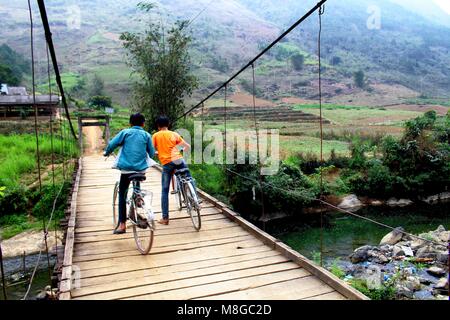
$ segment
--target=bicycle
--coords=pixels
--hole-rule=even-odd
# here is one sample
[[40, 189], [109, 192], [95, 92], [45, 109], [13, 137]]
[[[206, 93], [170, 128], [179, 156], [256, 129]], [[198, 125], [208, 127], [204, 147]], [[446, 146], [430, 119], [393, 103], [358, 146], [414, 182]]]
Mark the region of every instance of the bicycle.
[[[141, 189], [139, 184], [147, 179], [144, 173], [135, 173], [129, 177], [133, 185], [128, 190], [128, 196], [130, 193], [130, 189], [132, 189], [131, 196], [128, 197], [126, 202], [127, 206], [127, 219], [132, 223], [134, 239], [138, 249], [141, 254], [146, 255], [150, 252], [153, 244], [155, 228], [155, 220], [152, 208], [153, 193]], [[114, 186], [113, 199], [113, 227], [117, 228], [119, 224], [118, 217], [118, 207], [119, 181], [117, 181]]]
[[195, 230], [198, 231], [201, 229], [201, 223], [200, 202], [196, 192], [195, 187], [193, 183], [194, 179], [188, 176], [187, 177], [188, 168], [176, 170], [174, 174], [175, 178], [175, 189], [174, 191], [179, 211], [181, 211], [185, 207], [190, 217], [193, 224]]

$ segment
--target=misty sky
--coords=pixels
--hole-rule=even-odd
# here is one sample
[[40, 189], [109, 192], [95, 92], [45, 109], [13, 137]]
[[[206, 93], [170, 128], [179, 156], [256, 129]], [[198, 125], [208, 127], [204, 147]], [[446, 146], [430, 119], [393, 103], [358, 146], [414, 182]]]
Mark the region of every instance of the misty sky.
[[450, 14], [450, 0], [434, 0], [434, 2], [438, 4], [443, 10], [449, 14]]

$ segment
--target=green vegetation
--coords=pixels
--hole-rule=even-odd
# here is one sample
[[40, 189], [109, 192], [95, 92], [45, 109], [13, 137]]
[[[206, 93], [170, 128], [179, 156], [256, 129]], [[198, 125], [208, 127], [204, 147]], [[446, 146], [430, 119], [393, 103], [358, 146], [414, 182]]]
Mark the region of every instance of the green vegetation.
[[12, 86], [19, 85], [22, 81], [24, 75], [28, 74], [30, 70], [29, 63], [24, 57], [16, 52], [7, 45], [3, 43], [0, 47], [0, 84], [7, 84]]
[[355, 85], [360, 88], [364, 88], [366, 87], [367, 79], [366, 81], [365, 73], [361, 70], [357, 71], [353, 74], [353, 76]]
[[366, 147], [362, 146], [361, 152], [354, 154], [353, 169], [360, 167], [361, 171], [356, 173], [353, 171], [346, 174], [349, 183], [354, 191], [359, 194], [385, 198], [391, 196], [416, 198], [442, 192], [448, 188], [450, 184], [450, 115], [438, 119], [435, 112], [431, 111], [420, 117], [406, 123], [406, 131], [400, 141], [388, 136], [380, 147], [382, 156], [371, 159], [365, 158]]
[[368, 289], [366, 281], [358, 279], [351, 279], [350, 283], [353, 287], [368, 297], [373, 300], [394, 300], [396, 291], [393, 282], [388, 284], [382, 284], [381, 288], [373, 289]]
[[88, 103], [89, 107], [96, 110], [103, 110], [103, 111], [107, 108], [112, 108], [112, 101], [110, 97], [102, 96], [93, 96], [89, 99]]
[[[352, 106], [327, 104], [323, 106], [323, 117], [339, 125], [356, 125], [360, 126], [369, 125], [402, 126], [403, 121], [417, 117], [423, 114], [419, 112], [388, 109], [381, 109], [372, 107]], [[309, 105], [299, 105], [295, 106], [295, 109], [307, 112], [315, 115], [319, 115], [319, 105], [315, 104], [311, 104]]]
[[[140, 79], [134, 83], [134, 108], [146, 115], [149, 130], [154, 128], [156, 118], [162, 114], [166, 115], [173, 121], [179, 117], [185, 110], [184, 99], [190, 96], [197, 83], [196, 78], [191, 74], [190, 65], [191, 64], [188, 49], [191, 39], [186, 30], [187, 21], [178, 21], [169, 27], [162, 24], [149, 23], [145, 27], [145, 32], [141, 33], [124, 32], [120, 37], [128, 55], [128, 62]], [[137, 8], [148, 14], [153, 9], [153, 4], [147, 3], [140, 3]]]
[[[34, 134], [21, 133], [8, 135], [0, 135], [0, 161], [2, 165], [0, 169], [0, 184], [1, 188], [0, 203], [0, 225], [3, 239], [7, 239], [25, 230], [42, 228], [42, 220], [50, 214], [55, 196], [62, 186], [62, 191], [56, 207], [56, 219], [63, 216], [66, 200], [69, 193], [70, 184], [63, 179], [63, 170], [65, 171], [67, 179], [70, 179], [70, 173], [73, 168], [73, 162], [69, 160], [78, 156], [77, 144], [72, 141], [61, 141], [57, 135], [54, 136], [53, 145], [55, 165], [54, 186], [53, 185], [53, 175], [51, 163], [52, 157], [52, 145], [50, 136], [47, 132], [40, 135], [39, 140], [41, 163], [42, 193], [38, 187], [38, 177], [36, 157], [36, 142]], [[63, 159], [67, 160], [63, 167]]]
[[[35, 155], [36, 149], [36, 144], [35, 137], [30, 134], [21, 135], [0, 136], [0, 161], [2, 165], [0, 168], [0, 184], [8, 187], [13, 187], [22, 182], [23, 175], [33, 173], [37, 168]], [[40, 138], [40, 154], [44, 163], [49, 163], [52, 153], [51, 140], [49, 135], [42, 135]], [[61, 153], [62, 147], [62, 141], [55, 137], [54, 140], [54, 150], [57, 161], [61, 161], [63, 154]], [[74, 144], [70, 149], [66, 142], [64, 146], [67, 148], [64, 152], [64, 157], [77, 157], [77, 152]]]
[[303, 55], [298, 53], [291, 56], [291, 61], [295, 70], [298, 71], [302, 70], [304, 65], [305, 59]]

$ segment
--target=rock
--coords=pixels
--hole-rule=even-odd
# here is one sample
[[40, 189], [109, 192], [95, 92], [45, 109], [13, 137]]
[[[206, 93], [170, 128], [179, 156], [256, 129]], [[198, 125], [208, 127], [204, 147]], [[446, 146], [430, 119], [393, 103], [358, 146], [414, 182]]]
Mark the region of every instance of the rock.
[[408, 199], [401, 199], [391, 198], [385, 203], [389, 206], [394, 207], [403, 207], [408, 206], [412, 204], [414, 202]]
[[40, 291], [36, 296], [36, 300], [45, 300], [47, 299], [47, 295], [46, 291]]
[[381, 245], [387, 244], [394, 245], [400, 241], [402, 240], [403, 234], [404, 233], [400, 232], [405, 230], [401, 227], [394, 229], [393, 231], [384, 236], [380, 242], [380, 246]]
[[441, 233], [446, 231], [445, 227], [443, 225], [439, 225], [439, 227], [433, 232], [436, 233]]
[[431, 267], [426, 270], [429, 274], [437, 276], [441, 276], [445, 275], [446, 271], [443, 269], [438, 267], [432, 266], [434, 267]]
[[409, 290], [413, 291], [416, 291], [421, 289], [421, 284], [418, 278], [413, 276], [408, 276], [406, 280], [405, 282], [404, 280], [404, 284]]
[[444, 203], [450, 201], [450, 192], [444, 192], [439, 194], [430, 196], [426, 198], [421, 198], [420, 200], [425, 202], [429, 204], [440, 203]]
[[414, 251], [416, 251], [427, 244], [426, 243], [425, 241], [420, 239], [417, 239], [415, 240], [411, 243], [410, 248]]
[[338, 206], [339, 208], [351, 211], [355, 211], [359, 209], [363, 206], [363, 203], [358, 199], [356, 195], [352, 194], [342, 199], [341, 203]]
[[434, 297], [431, 291], [429, 290], [421, 290], [414, 293], [414, 299], [423, 300], [434, 300]]
[[388, 244], [386, 244], [379, 247], [379, 249], [383, 252], [391, 252], [393, 250], [393, 246]]
[[448, 278], [441, 278], [434, 287], [436, 289], [448, 290], [449, 286], [449, 283]]
[[383, 204], [383, 202], [378, 200], [374, 200], [370, 202], [370, 205], [373, 206], [382, 206]]
[[[28, 255], [38, 253], [42, 249], [44, 249], [45, 245], [42, 240], [43, 236], [43, 232], [34, 230], [32, 231], [26, 231], [15, 236], [9, 239], [2, 241], [2, 246], [3, 258], [10, 258], [22, 256], [25, 250], [27, 256]], [[55, 236], [54, 232], [49, 232], [47, 240], [49, 248], [53, 248], [56, 243]], [[63, 232], [59, 231], [57, 233], [57, 238], [58, 244], [61, 244], [64, 234]]]
[[401, 285], [397, 285], [396, 288], [396, 294], [397, 298], [403, 298], [405, 297], [411, 299], [414, 297], [414, 293], [409, 289], [405, 286]]
[[439, 238], [442, 242], [448, 242], [450, 239], [450, 231], [445, 231], [440, 233]]
[[412, 257], [414, 256], [414, 254], [411, 248], [407, 246], [401, 246], [402, 251], [403, 251], [405, 256]]
[[429, 245], [422, 247], [421, 248], [417, 250], [416, 255], [417, 258], [430, 258], [435, 260], [437, 257], [437, 253], [433, 247]]
[[440, 263], [447, 265], [449, 260], [449, 252], [444, 251], [437, 253], [437, 255], [436, 260]]
[[401, 246], [395, 245], [393, 248], [393, 255], [394, 257], [405, 256], [405, 252], [403, 250]]
[[373, 249], [373, 247], [371, 246], [362, 246], [364, 247], [357, 248], [350, 256], [350, 258], [351, 262], [355, 264], [361, 262], [367, 261], [369, 257], [369, 251]]

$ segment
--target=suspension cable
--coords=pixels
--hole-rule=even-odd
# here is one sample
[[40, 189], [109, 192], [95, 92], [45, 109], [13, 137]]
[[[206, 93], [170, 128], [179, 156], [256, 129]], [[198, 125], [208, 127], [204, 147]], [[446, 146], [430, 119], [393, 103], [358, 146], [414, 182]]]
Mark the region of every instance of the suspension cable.
[[44, 0], [37, 0], [45, 33], [45, 35], [48, 46], [52, 60], [54, 70], [57, 84], [59, 88], [62, 99], [62, 102], [64, 106], [67, 118], [69, 122], [71, 132], [76, 141], [78, 138], [74, 130], [71, 120], [67, 102], [66, 99], [62, 82], [58, 65], [55, 51], [52, 39], [52, 35], [49, 24], [46, 10]]
[[325, 3], [329, 0], [322, 0], [318, 3], [309, 11], [284, 32], [276, 39], [245, 65], [236, 73], [225, 82], [217, 88], [205, 98], [201, 101], [192, 107], [182, 115], [175, 120], [175, 122], [177, 121], [186, 115], [190, 114], [194, 110], [200, 107], [202, 103], [206, 102], [208, 100], [223, 88], [231, 82], [243, 72], [260, 58], [274, 46], [284, 38], [290, 33], [299, 25], [310, 16]]
[[[318, 65], [319, 71], [318, 69], [319, 87], [319, 94], [320, 122], [320, 199], [324, 198], [323, 197], [323, 167], [324, 163], [323, 150], [323, 125], [322, 102], [322, 81], [321, 72], [322, 74], [321, 65], [321, 44], [322, 22], [322, 16], [325, 10], [325, 4], [319, 8], [318, 16], [319, 18], [318, 47]], [[320, 246], [321, 250], [320, 261], [320, 265], [323, 266], [323, 250], [324, 246], [323, 225], [323, 213], [321, 210], [320, 215]]]
[[38, 123], [37, 119], [38, 115], [38, 110], [36, 102], [35, 81], [35, 70], [34, 47], [34, 36], [33, 27], [34, 29], [33, 20], [33, 16], [32, 11], [31, 4], [30, 0], [28, 0], [29, 15], [30, 21], [30, 41], [31, 45], [32, 81], [32, 93], [33, 97], [34, 117], [34, 127], [36, 143], [36, 156], [38, 171], [39, 189], [41, 193], [42, 191], [41, 168], [39, 144]]
[[253, 114], [254, 124], [256, 132], [257, 146], [257, 161], [259, 170], [258, 174], [260, 190], [261, 194], [261, 204], [263, 223], [263, 230], [266, 231], [266, 219], [265, 200], [261, 174], [262, 163], [261, 162], [262, 160], [260, 152], [260, 148], [259, 129], [258, 122], [256, 116], [256, 88], [255, 69], [254, 64], [251, 65], [252, 71], [252, 92], [253, 110]]
[[51, 149], [52, 172], [52, 181], [53, 189], [55, 186], [55, 159], [54, 144], [53, 123], [53, 116], [52, 95], [52, 89], [50, 71], [50, 61], [49, 57], [48, 44], [46, 44], [47, 67], [48, 84], [49, 86], [48, 90], [49, 90], [50, 112], [49, 127], [50, 127]]
[[6, 300], [8, 300], [6, 288], [6, 282], [4, 269], [3, 260], [3, 255], [1, 245], [1, 240], [0, 242], [0, 271], [2, 279], [2, 289], [5, 301]]

